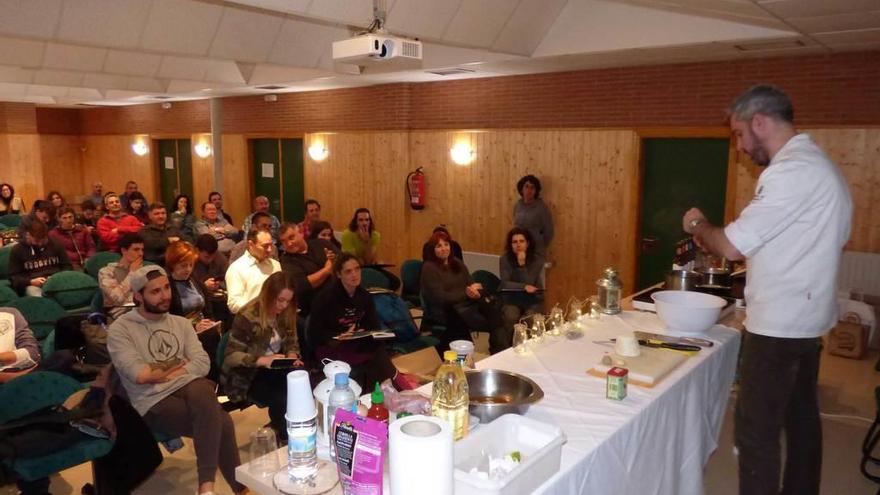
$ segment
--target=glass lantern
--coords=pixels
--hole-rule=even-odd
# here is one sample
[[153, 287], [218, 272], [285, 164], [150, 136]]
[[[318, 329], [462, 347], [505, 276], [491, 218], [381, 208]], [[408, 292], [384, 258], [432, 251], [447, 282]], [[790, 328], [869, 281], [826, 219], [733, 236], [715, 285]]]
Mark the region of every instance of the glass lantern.
[[597, 280], [598, 298], [598, 303], [602, 313], [611, 315], [621, 313], [620, 303], [623, 285], [619, 278], [617, 269], [613, 267], [609, 267], [604, 270], [603, 277]]

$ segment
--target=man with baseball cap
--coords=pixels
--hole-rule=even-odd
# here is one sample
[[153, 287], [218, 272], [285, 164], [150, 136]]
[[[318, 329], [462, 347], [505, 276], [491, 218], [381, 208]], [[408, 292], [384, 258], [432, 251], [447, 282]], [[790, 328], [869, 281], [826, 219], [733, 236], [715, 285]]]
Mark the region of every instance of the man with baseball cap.
[[217, 402], [214, 383], [204, 377], [210, 369], [209, 358], [188, 320], [168, 313], [172, 301], [168, 275], [161, 267], [150, 265], [139, 268], [130, 276], [130, 285], [137, 308], [119, 317], [108, 330], [108, 350], [132, 404], [152, 430], [171, 437], [184, 436], [193, 438], [196, 453], [199, 484], [198, 494], [213, 494], [215, 474], [218, 467], [226, 480], [237, 494], [247, 489], [235, 480], [234, 470], [240, 463], [232, 420]]

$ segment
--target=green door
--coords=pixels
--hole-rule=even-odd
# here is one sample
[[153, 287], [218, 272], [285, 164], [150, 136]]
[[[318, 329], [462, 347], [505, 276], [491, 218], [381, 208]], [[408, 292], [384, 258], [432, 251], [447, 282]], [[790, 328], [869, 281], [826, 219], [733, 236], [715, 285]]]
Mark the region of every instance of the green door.
[[682, 229], [681, 220], [684, 213], [691, 207], [699, 207], [713, 224], [721, 225], [724, 217], [729, 143], [728, 139], [661, 139], [643, 139], [643, 172], [640, 232], [640, 249], [638, 263], [638, 288], [642, 289], [664, 280], [666, 272], [671, 269], [675, 251], [675, 243], [689, 236]]
[[171, 212], [176, 206], [172, 204], [174, 199], [178, 194], [185, 194], [189, 196], [195, 212], [195, 199], [193, 195], [192, 161], [191, 156], [191, 141], [187, 139], [165, 139], [155, 141], [158, 152], [158, 160], [161, 200]]
[[304, 215], [303, 207], [304, 197], [304, 172], [303, 143], [302, 139], [252, 139], [254, 196], [266, 196], [270, 201], [270, 212], [284, 222], [300, 222]]

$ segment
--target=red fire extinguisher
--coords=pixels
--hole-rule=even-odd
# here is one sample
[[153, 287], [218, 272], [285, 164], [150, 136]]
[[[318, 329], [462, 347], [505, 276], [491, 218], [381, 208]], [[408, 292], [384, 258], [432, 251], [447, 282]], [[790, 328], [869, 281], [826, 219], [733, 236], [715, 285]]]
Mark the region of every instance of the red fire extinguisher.
[[423, 210], [426, 206], [426, 177], [420, 166], [419, 168], [407, 175], [406, 182], [407, 191], [411, 208], [415, 210]]

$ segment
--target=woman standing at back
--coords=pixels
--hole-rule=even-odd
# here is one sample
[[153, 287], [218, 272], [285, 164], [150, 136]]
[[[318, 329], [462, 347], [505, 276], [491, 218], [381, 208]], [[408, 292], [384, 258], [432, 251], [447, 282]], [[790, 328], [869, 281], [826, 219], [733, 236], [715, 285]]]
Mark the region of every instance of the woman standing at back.
[[540, 197], [542, 187], [539, 179], [533, 175], [526, 175], [517, 182], [517, 190], [521, 197], [515, 204], [513, 210], [513, 226], [529, 230], [535, 242], [535, 251], [538, 255], [546, 257], [546, 250], [552, 240], [554, 233], [553, 220], [549, 209]]

